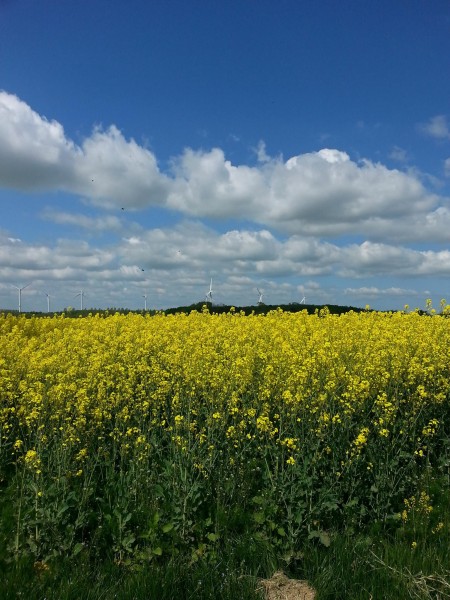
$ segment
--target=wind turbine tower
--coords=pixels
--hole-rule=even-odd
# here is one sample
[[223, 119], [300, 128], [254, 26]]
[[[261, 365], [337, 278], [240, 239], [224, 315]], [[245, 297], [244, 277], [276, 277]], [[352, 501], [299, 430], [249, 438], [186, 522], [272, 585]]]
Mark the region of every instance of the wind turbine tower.
[[21, 292], [32, 284], [30, 283], [26, 285], [21, 287], [16, 286], [12, 284], [12, 286], [18, 290], [19, 294], [19, 299], [18, 312], [21, 313]]
[[306, 298], [304, 295], [302, 299], [300, 302], [300, 304], [305, 304], [306, 300]]
[[50, 297], [51, 297], [49, 293], [45, 292], [43, 292], [44, 294], [47, 298], [47, 312], [50, 313]]
[[85, 295], [83, 290], [81, 290], [80, 293], [77, 294], [73, 297], [77, 297], [80, 296], [80, 309], [83, 310], [83, 301], [84, 295]]
[[264, 304], [263, 301], [263, 292], [260, 291], [259, 288], [256, 288], [258, 292], [259, 296], [258, 304], [259, 306], [263, 304]]
[[213, 301], [213, 297], [212, 282], [212, 278], [211, 278], [209, 291], [207, 292], [205, 300], [207, 301], [205, 302], [210, 302], [212, 305]]
[[144, 298], [144, 311], [147, 311], [147, 298], [148, 296], [146, 292], [142, 297]]

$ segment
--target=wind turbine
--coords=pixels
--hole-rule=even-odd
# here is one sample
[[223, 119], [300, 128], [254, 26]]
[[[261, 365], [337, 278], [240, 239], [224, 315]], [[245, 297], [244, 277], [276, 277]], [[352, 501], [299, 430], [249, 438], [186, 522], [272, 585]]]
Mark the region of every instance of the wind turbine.
[[306, 298], [304, 295], [302, 299], [300, 302], [300, 304], [305, 304], [306, 300]]
[[142, 297], [144, 298], [144, 311], [147, 311], [147, 298], [148, 296], [146, 292]]
[[50, 313], [50, 299], [51, 297], [49, 293], [45, 292], [43, 292], [44, 294], [47, 298], [47, 312]]
[[263, 303], [263, 292], [260, 291], [259, 288], [256, 288], [259, 295], [258, 305], [262, 305]]
[[85, 295], [83, 290], [81, 290], [80, 293], [79, 293], [74, 296], [75, 298], [79, 296], [80, 296], [80, 309], [83, 310], [83, 301], [84, 295]]
[[209, 291], [208, 292], [206, 295], [205, 301], [208, 302], [210, 302], [212, 305], [213, 299], [212, 281], [212, 278], [211, 278]]
[[19, 294], [19, 299], [18, 312], [21, 313], [21, 292], [32, 284], [30, 283], [26, 285], [21, 287], [16, 286], [12, 284], [12, 287], [16, 288], [18, 290]]

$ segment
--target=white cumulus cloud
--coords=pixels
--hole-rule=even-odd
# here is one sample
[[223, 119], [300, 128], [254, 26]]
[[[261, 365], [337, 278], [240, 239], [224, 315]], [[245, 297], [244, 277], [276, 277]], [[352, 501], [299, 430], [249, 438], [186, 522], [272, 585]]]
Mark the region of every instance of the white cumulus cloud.
[[428, 121], [419, 125], [419, 129], [424, 133], [429, 136], [438, 139], [450, 139], [450, 129], [446, 115], [438, 115], [433, 117]]
[[[293, 156], [286, 160], [281, 157], [270, 158], [262, 141], [257, 148], [258, 161], [256, 165], [232, 164], [220, 148], [198, 151], [187, 148], [177, 157], [173, 158], [171, 172], [161, 173], [155, 154], [132, 139], [127, 140], [114, 124], [105, 130], [97, 128], [78, 145], [65, 136], [63, 125], [38, 114], [22, 100], [6, 92], [0, 92], [0, 185], [21, 190], [61, 190], [81, 196], [91, 203], [106, 209], [142, 209], [153, 206], [163, 207], [189, 217], [221, 219], [244, 219], [273, 230], [293, 235], [335, 237], [356, 233], [368, 239], [388, 241], [395, 235], [399, 239], [448, 239], [448, 229], [441, 224], [448, 216], [438, 210], [447, 210], [448, 199], [429, 192], [417, 174], [388, 168], [384, 165], [367, 160], [355, 161], [345, 152], [331, 148]], [[428, 130], [441, 138], [448, 129], [446, 118], [441, 116], [433, 119], [428, 125]]]
[[90, 137], [86, 138], [80, 147], [66, 137], [62, 125], [39, 115], [16, 96], [3, 91], [0, 95], [0, 184], [5, 187], [28, 191], [61, 190], [88, 197], [94, 203], [107, 207], [123, 207], [138, 208], [165, 203], [168, 179], [159, 171], [155, 155], [132, 140], [127, 140], [114, 125], [103, 131], [96, 128]]

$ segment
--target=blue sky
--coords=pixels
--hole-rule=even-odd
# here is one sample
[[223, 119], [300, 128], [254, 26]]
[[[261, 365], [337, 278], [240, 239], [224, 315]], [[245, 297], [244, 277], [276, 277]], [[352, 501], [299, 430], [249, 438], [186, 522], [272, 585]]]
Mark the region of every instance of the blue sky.
[[29, 285], [22, 293], [22, 310], [46, 310], [49, 293], [52, 311], [79, 305], [81, 289], [85, 306], [143, 308], [146, 295], [148, 307], [165, 308], [204, 300], [212, 277], [214, 302], [240, 305], [256, 303], [261, 289], [266, 303], [277, 304], [300, 301], [398, 309], [406, 304], [423, 308], [429, 296], [437, 307], [441, 298], [450, 298], [450, 4], [446, 1], [369, 1], [231, 0], [227, 1], [135, 0], [0, 0], [0, 308], [18, 308], [18, 287]]

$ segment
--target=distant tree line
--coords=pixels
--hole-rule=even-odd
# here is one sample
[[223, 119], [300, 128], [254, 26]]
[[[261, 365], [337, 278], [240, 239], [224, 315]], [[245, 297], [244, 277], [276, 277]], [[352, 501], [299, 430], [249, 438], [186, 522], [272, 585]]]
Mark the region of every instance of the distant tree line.
[[201, 312], [206, 310], [211, 313], [218, 314], [228, 313], [232, 310], [238, 313], [244, 313], [245, 315], [256, 314], [266, 314], [271, 311], [280, 309], [286, 312], [297, 312], [306, 311], [311, 314], [327, 309], [330, 314], [342, 314], [350, 311], [359, 312], [363, 312], [367, 310], [359, 307], [334, 305], [317, 305], [296, 303], [268, 305], [270, 304], [260, 304], [247, 306], [217, 305], [204, 301], [189, 305], [170, 308], [163, 310], [148, 309], [150, 310], [121, 308], [111, 307], [106, 309], [88, 308], [82, 310], [70, 307], [65, 308], [63, 311], [53, 311], [49, 313], [38, 311], [23, 311], [20, 313], [16, 310], [4, 310], [0, 309], [0, 313], [5, 313], [18, 315], [20, 314], [27, 317], [39, 316], [41, 317], [59, 315], [64, 314], [65, 317], [76, 318], [85, 317], [96, 314], [105, 317], [114, 314], [121, 314], [125, 315], [131, 313], [153, 315], [158, 313], [167, 315], [181, 313], [188, 314], [193, 311]]

